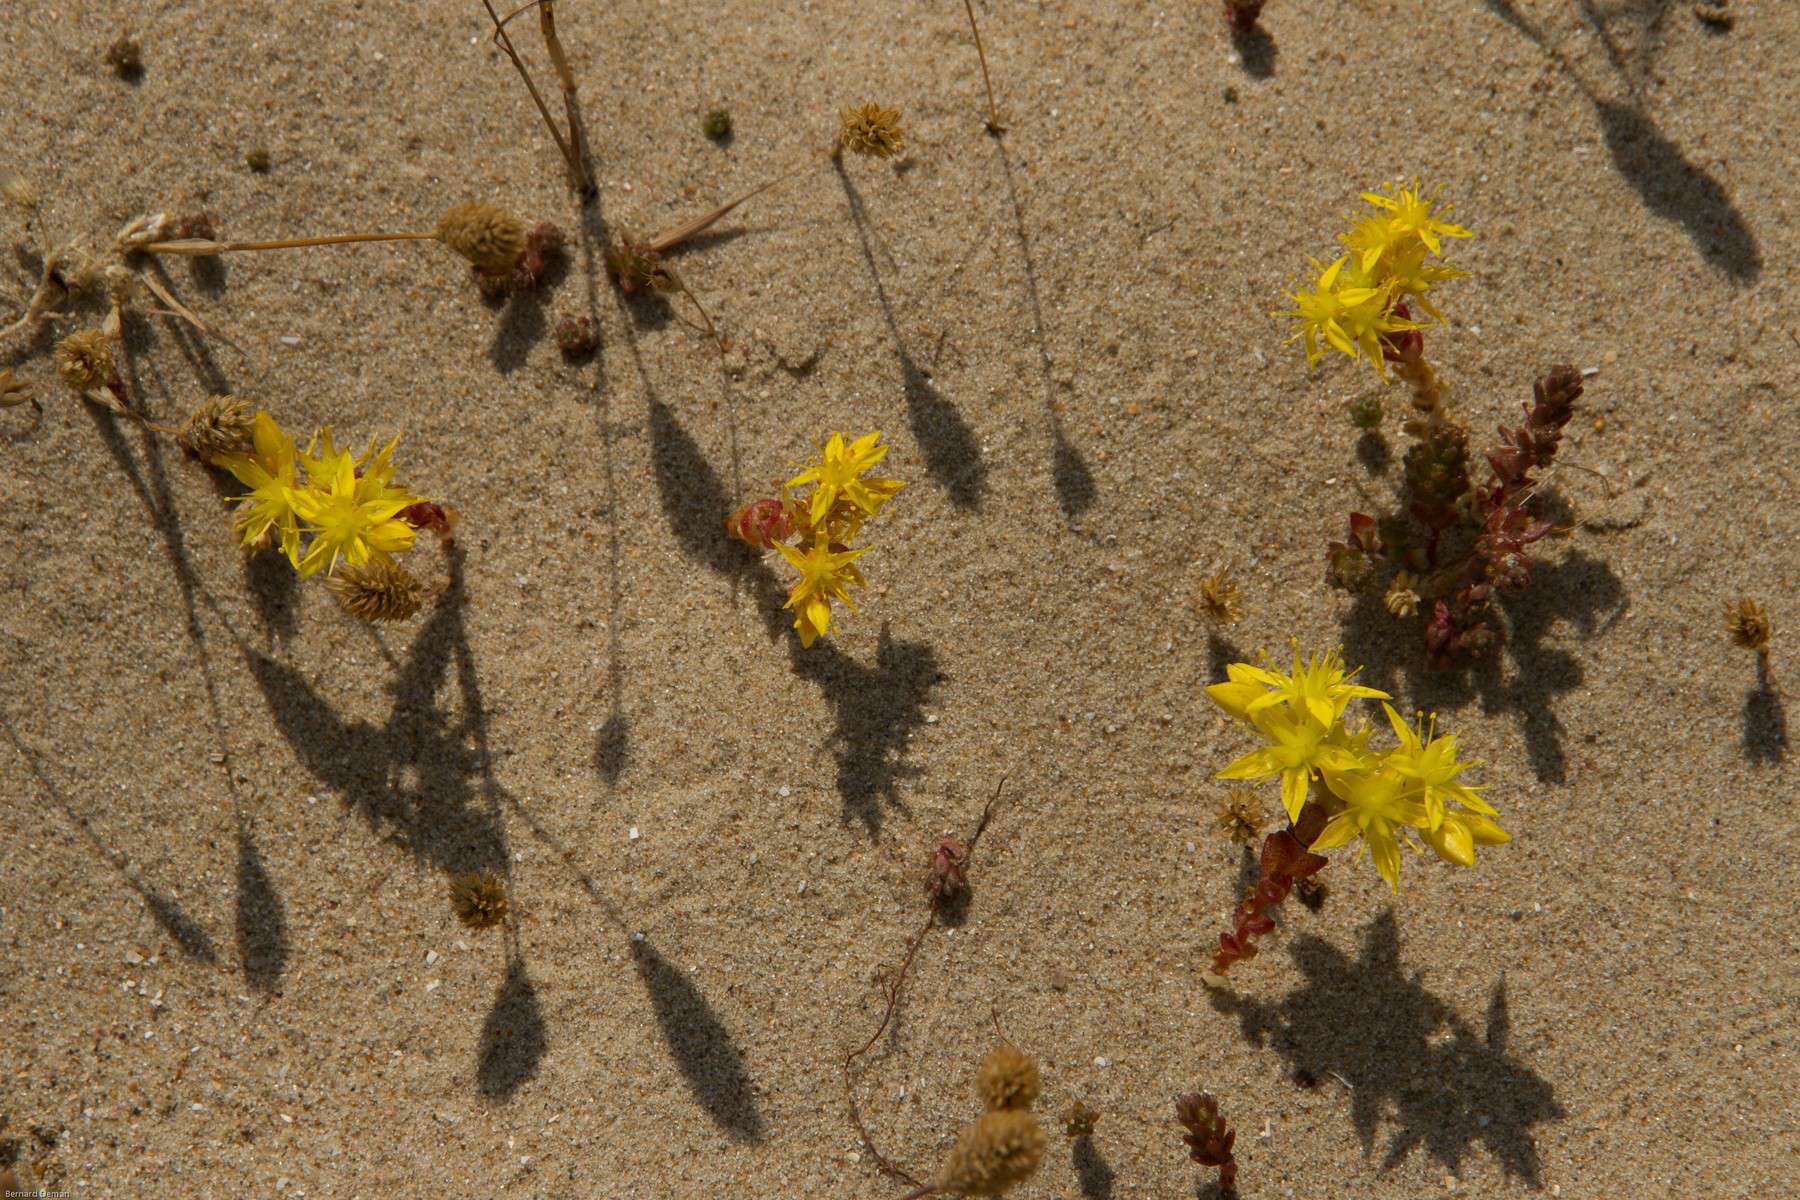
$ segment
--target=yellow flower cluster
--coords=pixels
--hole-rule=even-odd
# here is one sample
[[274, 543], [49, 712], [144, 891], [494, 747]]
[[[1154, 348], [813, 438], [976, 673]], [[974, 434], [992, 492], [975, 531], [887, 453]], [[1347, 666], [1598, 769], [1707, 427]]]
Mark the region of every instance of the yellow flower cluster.
[[1441, 204], [1416, 181], [1409, 186], [1394, 186], [1390, 195], [1367, 191], [1360, 196], [1370, 210], [1359, 214], [1349, 232], [1338, 235], [1347, 250], [1328, 264], [1313, 260], [1314, 286], [1291, 293], [1297, 307], [1281, 314], [1295, 318], [1294, 340], [1302, 340], [1309, 367], [1329, 350], [1336, 350], [1354, 359], [1365, 359], [1386, 378], [1382, 339], [1424, 327], [1412, 318], [1411, 303], [1436, 322], [1443, 318], [1428, 294], [1437, 283], [1467, 274], [1442, 259], [1442, 239], [1471, 237], [1471, 231], [1440, 219], [1450, 206]]
[[319, 431], [304, 454], [298, 453], [294, 441], [267, 413], [258, 411], [253, 420], [250, 452], [218, 455], [212, 460], [252, 490], [240, 499], [234, 523], [246, 547], [276, 544], [303, 578], [321, 571], [333, 572], [340, 560], [354, 566], [385, 560], [412, 547], [416, 530], [398, 514], [424, 499], [392, 484], [392, 453], [398, 438], [379, 450], [372, 445], [360, 458], [335, 446], [329, 428]]
[[[1456, 735], [1435, 735], [1434, 725], [1407, 726], [1381, 691], [1356, 684], [1336, 651], [1302, 660], [1296, 647], [1290, 674], [1241, 662], [1227, 666], [1228, 681], [1208, 687], [1208, 695], [1227, 713], [1247, 725], [1268, 744], [1235, 760], [1218, 777], [1243, 780], [1280, 776], [1282, 800], [1291, 821], [1298, 822], [1310, 796], [1329, 818], [1309, 849], [1317, 853], [1360, 840], [1368, 849], [1380, 874], [1397, 890], [1402, 842], [1415, 849], [1410, 830], [1443, 860], [1462, 866], [1474, 865], [1477, 845], [1501, 845], [1511, 838], [1492, 818], [1496, 811], [1459, 777], [1476, 763], [1459, 760]], [[1355, 698], [1379, 699], [1399, 744], [1384, 750], [1371, 749], [1368, 728], [1347, 726], [1343, 715]]]
[[[819, 457], [782, 486], [782, 504], [795, 535], [795, 545], [779, 540], [773, 545], [800, 576], [784, 606], [796, 610], [795, 627], [804, 647], [832, 631], [832, 600], [857, 610], [847, 588], [868, 586], [855, 561], [871, 547], [850, 547], [865, 521], [876, 514], [905, 485], [898, 480], [865, 476], [888, 453], [877, 431], [848, 442], [837, 432], [820, 448]], [[811, 485], [811, 494], [796, 498], [788, 490]]]

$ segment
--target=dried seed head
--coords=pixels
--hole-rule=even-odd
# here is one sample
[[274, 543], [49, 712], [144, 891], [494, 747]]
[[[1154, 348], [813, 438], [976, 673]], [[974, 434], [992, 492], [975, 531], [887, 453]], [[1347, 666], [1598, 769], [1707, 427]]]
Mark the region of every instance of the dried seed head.
[[176, 435], [183, 446], [205, 462], [212, 463], [220, 455], [243, 452], [250, 447], [255, 412], [250, 405], [229, 395], [213, 395], [195, 409]]
[[452, 207], [443, 213], [435, 229], [437, 239], [470, 261], [479, 271], [490, 276], [507, 277], [520, 262], [526, 247], [526, 229], [520, 221], [498, 207], [478, 202], [466, 202]]
[[24, 176], [8, 171], [0, 172], [0, 196], [29, 215], [35, 212], [40, 202], [39, 196], [34, 186]]
[[723, 109], [716, 109], [709, 112], [704, 119], [702, 128], [706, 137], [718, 141], [729, 138], [733, 130], [732, 122], [729, 112]]
[[499, 924], [505, 919], [508, 909], [508, 896], [504, 882], [494, 872], [464, 873], [451, 879], [450, 896], [452, 907], [459, 921], [466, 927], [477, 930], [485, 930]]
[[997, 1110], [988, 1112], [965, 1129], [947, 1159], [937, 1184], [942, 1191], [965, 1196], [999, 1196], [1030, 1177], [1038, 1169], [1046, 1149], [1046, 1138], [1035, 1117], [1028, 1110]]
[[346, 613], [366, 621], [397, 621], [409, 619], [419, 611], [424, 593], [423, 585], [405, 567], [390, 559], [371, 559], [362, 564], [343, 567], [327, 580], [327, 587]]
[[85, 330], [69, 335], [57, 343], [54, 353], [54, 360], [59, 373], [66, 384], [77, 392], [84, 392], [105, 387], [114, 374], [114, 360], [111, 348], [105, 336], [97, 330]]
[[1065, 1112], [1063, 1128], [1065, 1136], [1071, 1139], [1078, 1139], [1093, 1136], [1101, 1112], [1081, 1100], [1075, 1100]]
[[249, 148], [245, 153], [244, 160], [247, 167], [258, 174], [268, 172], [272, 166], [272, 157], [269, 150], [265, 146], [256, 145]]
[[988, 1053], [979, 1066], [975, 1081], [976, 1091], [987, 1110], [1028, 1110], [1041, 1093], [1041, 1080], [1038, 1067], [1032, 1059], [1013, 1045], [1002, 1044]]
[[1240, 786], [1231, 788], [1219, 803], [1216, 820], [1219, 830], [1233, 842], [1248, 845], [1261, 835], [1265, 823], [1263, 803], [1255, 789]]
[[1392, 579], [1384, 597], [1385, 606], [1392, 615], [1404, 618], [1416, 615], [1421, 598], [1416, 589], [1418, 578], [1405, 570], [1400, 570]]
[[1726, 609], [1726, 626], [1734, 644], [1761, 653], [1768, 649], [1772, 633], [1772, 629], [1766, 611], [1754, 601], [1748, 598], [1743, 598]]
[[105, 55], [104, 60], [120, 78], [130, 79], [142, 74], [143, 68], [141, 46], [136, 40], [127, 35], [122, 35], [110, 45]]
[[1219, 624], [1235, 623], [1242, 618], [1241, 595], [1239, 587], [1227, 572], [1219, 572], [1202, 579], [1197, 592], [1197, 601], [1202, 613], [1207, 619]]
[[847, 150], [859, 155], [887, 158], [900, 152], [905, 144], [899, 110], [871, 103], [843, 110], [836, 148], [838, 153]]
[[31, 402], [33, 394], [23, 380], [16, 378], [11, 368], [0, 369], [0, 408], [8, 408]]

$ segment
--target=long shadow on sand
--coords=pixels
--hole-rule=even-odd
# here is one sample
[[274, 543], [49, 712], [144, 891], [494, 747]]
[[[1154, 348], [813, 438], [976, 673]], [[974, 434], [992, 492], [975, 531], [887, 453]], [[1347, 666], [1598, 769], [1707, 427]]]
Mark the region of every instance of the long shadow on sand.
[[1594, 107], [1614, 169], [1637, 192], [1645, 207], [1658, 217], [1678, 223], [1705, 260], [1739, 284], [1754, 282], [1762, 273], [1763, 257], [1750, 227], [1720, 183], [1707, 170], [1691, 161], [1680, 147], [1661, 132], [1645, 109], [1637, 78], [1644, 70], [1623, 51], [1611, 27], [1628, 17], [1639, 21], [1648, 39], [1657, 37], [1670, 0], [1634, 0], [1602, 12], [1589, 0], [1575, 0], [1585, 25], [1594, 31], [1613, 68], [1626, 87], [1626, 100], [1606, 98], [1590, 85], [1537, 25], [1528, 20], [1511, 0], [1483, 0], [1488, 9], [1533, 41], [1581, 91]]
[[1238, 1018], [1245, 1036], [1258, 1046], [1269, 1046], [1286, 1061], [1290, 1074], [1303, 1072], [1322, 1080], [1337, 1076], [1349, 1084], [1350, 1118], [1366, 1154], [1373, 1152], [1376, 1131], [1385, 1119], [1395, 1125], [1380, 1167], [1387, 1171], [1421, 1145], [1433, 1159], [1454, 1172], [1477, 1141], [1497, 1158], [1504, 1172], [1534, 1188], [1542, 1187], [1542, 1166], [1533, 1142], [1532, 1127], [1566, 1115], [1548, 1080], [1508, 1053], [1509, 1020], [1504, 978], [1494, 985], [1483, 1032], [1467, 1024], [1445, 1002], [1402, 973], [1396, 920], [1390, 909], [1366, 927], [1361, 955], [1353, 959], [1319, 937], [1297, 936], [1289, 950], [1305, 981], [1281, 1000], [1267, 1003], [1218, 988], [1210, 993], [1214, 1008]]
[[[464, 624], [462, 550], [447, 546], [450, 584], [411, 646], [394, 683], [395, 707], [385, 725], [343, 720], [295, 669], [247, 648], [242, 650], [277, 725], [307, 770], [338, 792], [378, 836], [447, 874], [486, 870], [511, 882], [511, 858], [500, 810], [505, 795], [494, 777], [488, 743], [488, 718]], [[535, 1073], [548, 1045], [547, 1031], [516, 936], [509, 935], [506, 975], [482, 1029], [476, 1084], [484, 1099], [507, 1100]], [[454, 661], [459, 707], [455, 712], [438, 702]]]
[[876, 263], [870, 226], [864, 203], [840, 160], [834, 160], [862, 253], [898, 357], [911, 430], [924, 457], [926, 469], [958, 508], [978, 509], [985, 492], [987, 467], [976, 435], [955, 405], [940, 393], [909, 350]]

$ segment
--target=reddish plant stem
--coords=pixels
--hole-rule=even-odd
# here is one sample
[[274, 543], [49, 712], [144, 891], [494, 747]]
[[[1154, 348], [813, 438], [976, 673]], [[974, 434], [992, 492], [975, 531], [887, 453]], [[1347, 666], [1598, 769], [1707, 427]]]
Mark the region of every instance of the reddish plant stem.
[[1270, 911], [1284, 901], [1297, 881], [1315, 874], [1327, 865], [1328, 860], [1305, 849], [1318, 837], [1330, 815], [1316, 797], [1305, 804], [1296, 823], [1265, 838], [1261, 854], [1259, 879], [1246, 893], [1234, 912], [1232, 930], [1220, 935], [1211, 970], [1215, 974], [1223, 976], [1234, 963], [1254, 957], [1258, 951], [1256, 940], [1276, 927]]

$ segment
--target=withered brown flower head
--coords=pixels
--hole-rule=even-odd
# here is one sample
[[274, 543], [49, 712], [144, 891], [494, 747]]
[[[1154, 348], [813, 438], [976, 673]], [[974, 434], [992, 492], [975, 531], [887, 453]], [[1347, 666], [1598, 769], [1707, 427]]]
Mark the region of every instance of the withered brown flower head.
[[527, 231], [520, 221], [500, 208], [479, 202], [465, 202], [446, 210], [439, 219], [434, 233], [437, 239], [467, 259], [483, 274], [496, 277], [509, 277], [522, 258], [526, 248]]
[[1035, 1117], [1026, 1109], [989, 1111], [964, 1130], [948, 1157], [937, 1184], [941, 1191], [964, 1196], [1000, 1196], [1035, 1173], [1046, 1151], [1046, 1138]]
[[955, 900], [967, 887], [966, 863], [970, 852], [968, 845], [951, 835], [943, 835], [931, 855], [926, 881], [926, 892], [935, 906]]
[[1073, 1101], [1065, 1113], [1063, 1120], [1064, 1135], [1071, 1139], [1090, 1137], [1094, 1134], [1100, 1114], [1098, 1110], [1080, 1099]]
[[371, 559], [362, 564], [343, 567], [327, 580], [327, 587], [346, 613], [366, 621], [398, 621], [410, 618], [420, 610], [424, 592], [423, 585], [404, 566], [390, 559]]
[[1221, 572], [1202, 578], [1195, 597], [1202, 613], [1208, 619], [1219, 624], [1229, 624], [1237, 622], [1242, 617], [1241, 594], [1239, 587], [1227, 572]]
[[858, 155], [887, 158], [899, 153], [905, 147], [900, 110], [870, 103], [843, 110], [837, 144], [838, 151], [847, 150]]
[[250, 448], [254, 416], [253, 409], [249, 404], [230, 395], [213, 395], [197, 407], [182, 426], [177, 436], [184, 448], [209, 464], [221, 455], [246, 451]]
[[1384, 597], [1384, 603], [1388, 611], [1396, 617], [1412, 617], [1417, 613], [1421, 598], [1416, 589], [1418, 581], [1417, 577], [1402, 569], [1393, 578]]
[[105, 387], [114, 373], [114, 357], [109, 343], [104, 334], [96, 330], [84, 330], [69, 335], [57, 343], [53, 357], [60, 376], [73, 390], [84, 392]]
[[1726, 609], [1726, 626], [1734, 644], [1761, 653], [1767, 650], [1773, 632], [1766, 611], [1754, 601], [1748, 598], [1743, 598]]
[[460, 874], [451, 880], [450, 895], [452, 907], [459, 921], [466, 927], [477, 930], [485, 930], [499, 924], [505, 919], [508, 909], [508, 894], [503, 881], [494, 872]]
[[978, 1069], [975, 1084], [977, 1093], [989, 1111], [1029, 1109], [1041, 1093], [1041, 1077], [1036, 1063], [1015, 1046], [1004, 1044], [987, 1053]]
[[1231, 788], [1219, 803], [1216, 820], [1219, 830], [1233, 842], [1239, 844], [1250, 844], [1261, 834], [1265, 824], [1264, 809], [1258, 793], [1252, 788], [1239, 786]]

